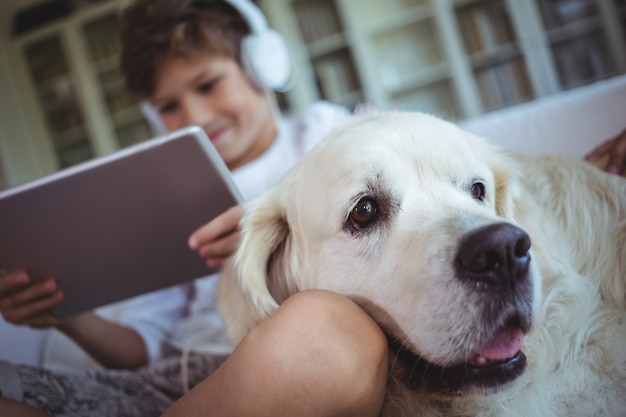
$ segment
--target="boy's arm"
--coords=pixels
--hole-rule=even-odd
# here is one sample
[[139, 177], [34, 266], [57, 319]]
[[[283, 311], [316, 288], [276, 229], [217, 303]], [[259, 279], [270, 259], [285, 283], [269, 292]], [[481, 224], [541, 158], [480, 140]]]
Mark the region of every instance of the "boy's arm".
[[62, 292], [53, 280], [48, 280], [38, 283], [31, 283], [30, 278], [24, 271], [15, 273], [0, 275], [0, 312], [6, 321], [14, 325], [41, 328], [55, 327], [72, 339], [100, 364], [108, 368], [117, 368], [132, 369], [145, 365], [148, 361], [148, 355], [146, 347], [138, 332], [129, 327], [106, 320], [91, 312], [68, 318], [59, 319], [50, 312], [51, 308], [61, 303], [64, 297]]
[[148, 354], [144, 341], [137, 331], [131, 328], [105, 319], [91, 312], [60, 320], [56, 327], [75, 342], [95, 360], [104, 367], [112, 369], [134, 369], [146, 365], [148, 361]]

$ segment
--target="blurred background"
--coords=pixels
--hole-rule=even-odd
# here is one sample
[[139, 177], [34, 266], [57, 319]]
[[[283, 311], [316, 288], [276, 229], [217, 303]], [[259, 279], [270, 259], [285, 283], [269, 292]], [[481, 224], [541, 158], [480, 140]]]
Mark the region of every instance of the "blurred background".
[[[285, 114], [297, 111], [316, 99], [323, 99], [352, 108], [363, 102], [380, 109], [401, 109], [431, 112], [456, 122], [626, 73], [626, 0], [260, 0], [256, 3], [264, 10], [271, 26], [284, 34], [293, 54], [298, 78], [292, 90], [277, 97]], [[125, 91], [119, 65], [118, 16], [129, 0], [1, 0], [0, 5], [0, 190], [16, 185], [150, 138], [153, 134], [136, 104]]]

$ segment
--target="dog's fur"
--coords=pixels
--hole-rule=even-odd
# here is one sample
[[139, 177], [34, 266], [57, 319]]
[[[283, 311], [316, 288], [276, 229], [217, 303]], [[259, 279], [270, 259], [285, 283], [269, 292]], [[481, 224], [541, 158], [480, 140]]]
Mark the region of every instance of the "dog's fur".
[[[236, 344], [253, 326], [273, 312], [288, 296], [303, 289], [327, 289], [349, 296], [365, 309], [389, 336], [392, 368], [382, 416], [626, 416], [626, 179], [604, 173], [589, 164], [560, 157], [532, 158], [512, 155], [438, 118], [418, 113], [386, 113], [354, 119], [315, 148], [274, 187], [249, 202], [242, 223], [242, 239], [233, 270], [224, 274], [219, 301], [231, 340]], [[476, 352], [504, 328], [526, 333], [521, 350], [528, 359], [517, 357], [475, 378], [471, 364]], [[494, 251], [503, 257], [486, 267]]]

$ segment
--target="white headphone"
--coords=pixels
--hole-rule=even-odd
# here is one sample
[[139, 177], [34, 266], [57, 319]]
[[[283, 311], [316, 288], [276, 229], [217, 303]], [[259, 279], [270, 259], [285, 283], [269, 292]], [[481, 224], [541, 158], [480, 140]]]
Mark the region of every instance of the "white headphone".
[[[240, 47], [241, 51], [240, 59], [247, 75], [256, 86], [262, 89], [268, 89], [278, 91], [285, 91], [290, 88], [293, 80], [292, 75], [292, 63], [287, 46], [282, 36], [277, 32], [269, 27], [261, 10], [251, 0], [223, 0], [239, 12], [246, 21], [250, 29], [250, 33], [242, 39]], [[168, 131], [163, 124], [157, 111], [149, 102], [145, 101], [141, 103], [141, 109], [145, 117], [158, 134], [164, 134]]]
[[245, 19], [251, 31], [241, 42], [241, 59], [245, 72], [258, 87], [279, 91], [284, 91], [290, 87], [292, 75], [292, 64], [288, 49], [282, 36], [277, 32], [269, 27], [261, 10], [252, 2], [248, 0], [224, 0], [240, 12]]
[[168, 133], [168, 131], [162, 121], [159, 115], [157, 110], [146, 100], [141, 102], [141, 110], [145, 118], [148, 122], [154, 131], [159, 135], [164, 135]]

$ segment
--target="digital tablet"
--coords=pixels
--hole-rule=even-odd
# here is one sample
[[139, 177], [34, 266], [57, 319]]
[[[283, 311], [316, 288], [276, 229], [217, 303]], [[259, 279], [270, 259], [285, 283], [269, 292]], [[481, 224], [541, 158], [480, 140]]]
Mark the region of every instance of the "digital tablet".
[[65, 293], [65, 301], [52, 311], [60, 317], [72, 315], [130, 297], [189, 281], [213, 273], [198, 254], [188, 248], [188, 238], [192, 232], [229, 208], [244, 201], [229, 171], [203, 130], [198, 127], [189, 127], [53, 174], [49, 176], [0, 193], [0, 266], [7, 271], [26, 269], [36, 281], [54, 276]]

